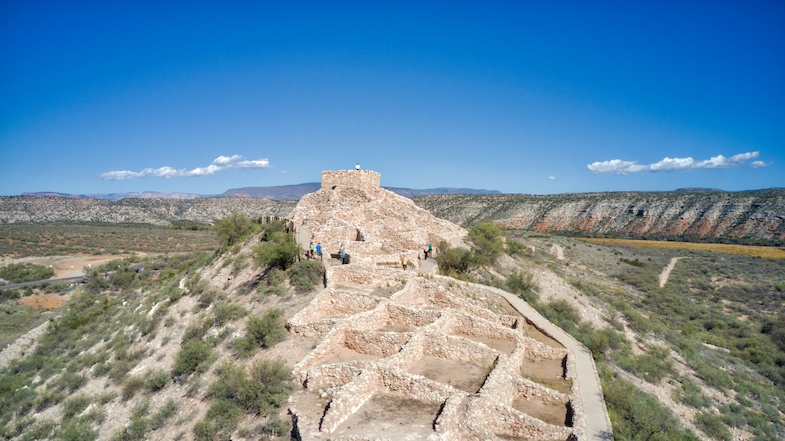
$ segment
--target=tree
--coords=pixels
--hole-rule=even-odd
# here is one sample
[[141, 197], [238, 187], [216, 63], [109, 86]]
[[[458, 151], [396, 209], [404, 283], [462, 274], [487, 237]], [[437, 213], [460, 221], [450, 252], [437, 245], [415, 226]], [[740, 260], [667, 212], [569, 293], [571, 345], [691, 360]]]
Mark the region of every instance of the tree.
[[257, 264], [262, 267], [272, 266], [284, 270], [288, 269], [295, 261], [297, 255], [302, 252], [301, 247], [297, 243], [293, 235], [289, 233], [277, 231], [270, 234], [268, 241], [262, 243], [255, 247], [256, 259]]
[[252, 221], [245, 213], [239, 212], [233, 212], [226, 217], [218, 221], [215, 225], [215, 229], [221, 242], [225, 245], [230, 246], [252, 231], [254, 227]]
[[501, 239], [502, 233], [500, 228], [491, 222], [484, 221], [480, 221], [469, 229], [469, 237], [472, 242], [475, 253], [481, 265], [489, 265], [494, 263], [501, 255], [504, 251], [504, 246]]

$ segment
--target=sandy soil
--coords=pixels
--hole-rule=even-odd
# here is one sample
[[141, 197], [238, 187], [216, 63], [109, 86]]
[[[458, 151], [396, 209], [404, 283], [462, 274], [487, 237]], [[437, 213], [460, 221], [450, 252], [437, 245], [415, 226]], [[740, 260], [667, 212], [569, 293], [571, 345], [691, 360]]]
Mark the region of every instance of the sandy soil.
[[99, 266], [111, 261], [129, 257], [129, 255], [72, 255], [70, 256], [60, 256], [28, 257], [15, 259], [7, 256], [0, 257], [0, 266], [7, 265], [13, 263], [23, 263], [28, 262], [52, 267], [55, 271], [55, 276], [52, 278], [76, 277], [84, 274], [83, 269], [89, 266]]
[[21, 298], [19, 302], [34, 309], [45, 310], [49, 310], [61, 307], [68, 299], [68, 297], [54, 294], [39, 294], [37, 295], [29, 296]]

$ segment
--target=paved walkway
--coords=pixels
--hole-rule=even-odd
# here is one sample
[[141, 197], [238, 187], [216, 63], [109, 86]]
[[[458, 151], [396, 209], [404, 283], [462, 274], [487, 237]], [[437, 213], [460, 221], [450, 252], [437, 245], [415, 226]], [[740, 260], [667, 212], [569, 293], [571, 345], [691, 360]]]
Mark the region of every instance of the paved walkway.
[[580, 387], [580, 395], [583, 405], [586, 418], [589, 440], [613, 440], [612, 429], [600, 383], [592, 355], [588, 349], [573, 337], [546, 319], [527, 303], [515, 295], [499, 289], [490, 288], [508, 300], [510, 304], [539, 328], [549, 334], [566, 347], [576, 356], [577, 375]]

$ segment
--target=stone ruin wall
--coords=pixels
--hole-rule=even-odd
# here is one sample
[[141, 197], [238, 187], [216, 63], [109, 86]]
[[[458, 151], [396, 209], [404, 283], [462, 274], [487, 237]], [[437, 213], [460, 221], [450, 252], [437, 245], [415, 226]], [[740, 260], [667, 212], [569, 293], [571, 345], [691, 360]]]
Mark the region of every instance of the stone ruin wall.
[[[327, 254], [336, 253], [342, 244], [351, 257], [349, 265], [327, 265], [328, 286], [286, 324], [291, 334], [309, 338], [319, 337], [321, 342], [292, 369], [293, 378], [305, 387], [303, 394], [316, 394], [328, 403], [323, 409], [293, 404], [290, 410], [297, 418], [297, 433], [319, 434], [318, 439], [326, 439], [375, 396], [390, 394], [441, 407], [432, 424], [438, 439], [498, 439], [502, 437], [522, 437], [528, 439], [584, 439], [587, 426], [572, 352], [534, 339], [539, 334], [549, 335], [523, 316], [498, 303], [498, 294], [491, 289], [434, 275], [401, 270], [403, 255], [415, 267], [423, 263], [417, 258], [423, 244], [462, 236], [466, 231], [419, 208], [409, 200], [380, 188], [380, 174], [369, 170], [323, 171], [321, 189], [302, 198], [292, 217], [297, 227], [306, 228], [313, 240], [321, 242]], [[489, 369], [477, 394], [415, 373], [425, 358], [458, 362]], [[563, 393], [526, 378], [522, 371], [532, 360], [561, 360], [560, 376], [569, 382], [569, 393]], [[522, 411], [521, 402], [533, 401], [567, 406], [567, 421], [564, 425], [551, 425]], [[335, 439], [372, 439], [363, 436], [339, 437]]]
[[[374, 394], [383, 392], [400, 394], [423, 402], [444, 403], [443, 410], [435, 425], [441, 435], [467, 439], [487, 432], [490, 440], [496, 438], [488, 427], [497, 427], [502, 433], [536, 439], [546, 436], [564, 439], [583, 433], [586, 426], [585, 415], [580, 402], [575, 400], [579, 393], [576, 369], [573, 358], [566, 349], [547, 346], [525, 335], [526, 320], [486, 313], [478, 317], [472, 315], [483, 310], [467, 299], [457, 298], [435, 281], [412, 277], [388, 299], [356, 291], [343, 292], [337, 280], [346, 283], [363, 283], [369, 288], [392, 283], [397, 287], [402, 281], [400, 271], [383, 270], [381, 280], [369, 277], [380, 269], [346, 265], [334, 268], [332, 274], [336, 287], [320, 293], [315, 301], [290, 320], [291, 329], [296, 335], [308, 329], [308, 323], [318, 322], [328, 316], [332, 326], [317, 347], [292, 370], [296, 380], [313, 390], [323, 390], [333, 399], [319, 426], [322, 432], [331, 433], [368, 401]], [[477, 397], [449, 386], [421, 380], [419, 376], [406, 373], [424, 356], [493, 366]], [[564, 378], [571, 381], [571, 393], [566, 395], [520, 376], [523, 359], [564, 359]], [[512, 403], [514, 399], [539, 401], [568, 405], [572, 412], [572, 424], [568, 427], [553, 426], [514, 409]], [[480, 343], [460, 337], [460, 335], [515, 341], [516, 347], [508, 356]], [[344, 348], [379, 358], [341, 363], [322, 364], [333, 355]], [[386, 332], [379, 329], [389, 326], [411, 327], [411, 331]], [[341, 303], [339, 308], [328, 306]]]
[[368, 189], [380, 189], [380, 173], [369, 170], [333, 170], [322, 172], [321, 189], [331, 189], [334, 187], [341, 186], [353, 188]]

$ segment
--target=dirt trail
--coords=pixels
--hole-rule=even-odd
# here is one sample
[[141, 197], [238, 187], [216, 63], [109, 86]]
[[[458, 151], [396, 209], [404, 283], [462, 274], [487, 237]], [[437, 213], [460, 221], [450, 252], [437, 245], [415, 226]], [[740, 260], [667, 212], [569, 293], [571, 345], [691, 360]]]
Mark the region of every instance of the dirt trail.
[[663, 270], [659, 277], [659, 286], [660, 288], [664, 287], [668, 280], [669, 276], [671, 272], [674, 268], [676, 264], [676, 262], [685, 257], [673, 257], [668, 264]]
[[564, 249], [563, 247], [559, 245], [553, 244], [550, 251], [552, 255], [553, 255], [559, 260], [564, 260]]

